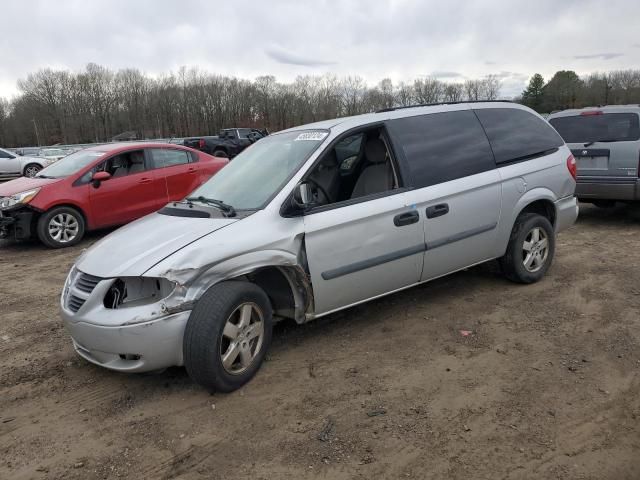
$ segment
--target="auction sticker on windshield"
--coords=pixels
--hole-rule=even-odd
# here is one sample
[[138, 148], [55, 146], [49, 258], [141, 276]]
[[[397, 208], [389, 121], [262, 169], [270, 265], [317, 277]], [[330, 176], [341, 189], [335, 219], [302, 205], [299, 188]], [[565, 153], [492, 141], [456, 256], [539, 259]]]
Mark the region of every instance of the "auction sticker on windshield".
[[299, 134], [297, 138], [295, 138], [295, 141], [319, 141], [324, 139], [328, 134], [327, 132], [307, 132]]

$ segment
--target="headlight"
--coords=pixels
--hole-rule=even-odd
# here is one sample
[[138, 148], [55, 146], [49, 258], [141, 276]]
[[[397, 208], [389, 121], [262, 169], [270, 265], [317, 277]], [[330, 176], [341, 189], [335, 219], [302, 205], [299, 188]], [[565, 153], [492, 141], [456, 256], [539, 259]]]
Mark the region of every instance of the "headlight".
[[0, 208], [5, 209], [21, 204], [27, 204], [37, 195], [41, 188], [37, 188], [31, 190], [22, 192], [0, 199]]
[[115, 280], [107, 292], [104, 298], [104, 307], [112, 309], [140, 306], [155, 303], [169, 296], [174, 291], [176, 284], [164, 278], [140, 277], [123, 277]]

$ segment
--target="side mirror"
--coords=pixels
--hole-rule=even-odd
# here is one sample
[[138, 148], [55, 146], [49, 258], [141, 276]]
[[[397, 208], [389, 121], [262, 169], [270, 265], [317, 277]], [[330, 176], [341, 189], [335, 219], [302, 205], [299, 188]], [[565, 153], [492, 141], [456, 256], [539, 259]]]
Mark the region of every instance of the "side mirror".
[[293, 193], [292, 201], [295, 207], [304, 211], [307, 210], [315, 205], [314, 197], [310, 183], [299, 183], [296, 187]]
[[108, 180], [111, 178], [111, 174], [107, 172], [103, 171], [99, 171], [94, 173], [91, 180], [94, 187], [94, 188], [98, 188], [100, 186], [101, 182]]

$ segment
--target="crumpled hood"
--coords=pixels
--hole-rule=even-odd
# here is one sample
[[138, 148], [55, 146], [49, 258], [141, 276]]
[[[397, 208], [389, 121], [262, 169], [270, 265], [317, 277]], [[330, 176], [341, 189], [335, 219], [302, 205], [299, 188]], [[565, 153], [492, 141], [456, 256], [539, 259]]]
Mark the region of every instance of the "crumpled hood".
[[75, 265], [80, 271], [103, 278], [111, 278], [121, 276], [140, 276], [163, 259], [198, 239], [239, 220], [234, 218], [204, 218], [176, 217], [154, 213], [127, 225], [110, 234], [92, 246], [81, 257]]
[[36, 188], [60, 181], [61, 179], [52, 179], [22, 177], [0, 184], [0, 197], [5, 197]]

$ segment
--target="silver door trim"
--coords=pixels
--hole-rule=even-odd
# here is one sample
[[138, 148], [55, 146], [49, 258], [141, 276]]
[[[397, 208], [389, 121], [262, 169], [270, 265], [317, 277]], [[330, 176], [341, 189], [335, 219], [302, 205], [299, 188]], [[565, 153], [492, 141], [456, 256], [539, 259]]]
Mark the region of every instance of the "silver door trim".
[[424, 244], [421, 244], [399, 250], [386, 254], [360, 261], [322, 272], [321, 277], [325, 280], [331, 280], [348, 274], [353, 273], [406, 257], [423, 252], [426, 249]]
[[322, 272], [321, 277], [325, 280], [329, 280], [370, 268], [416, 254], [420, 253], [426, 250], [432, 250], [439, 247], [475, 236], [493, 230], [497, 227], [497, 222], [492, 224], [479, 227], [461, 232], [455, 235], [432, 242], [429, 244], [422, 244], [364, 260], [356, 262], [333, 269]]
[[488, 232], [495, 229], [498, 225], [496, 221], [494, 223], [478, 227], [457, 233], [457, 234], [447, 237], [426, 244], [426, 250], [432, 250], [442, 246], [469, 238], [473, 236]]

